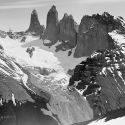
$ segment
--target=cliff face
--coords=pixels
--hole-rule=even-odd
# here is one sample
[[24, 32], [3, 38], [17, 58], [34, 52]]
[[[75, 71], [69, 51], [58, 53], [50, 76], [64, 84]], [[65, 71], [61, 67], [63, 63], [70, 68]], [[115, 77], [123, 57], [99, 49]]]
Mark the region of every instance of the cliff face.
[[114, 19], [114, 17], [109, 14], [105, 12], [104, 14], [100, 15], [99, 14], [90, 16], [84, 16], [81, 21], [78, 31], [78, 36], [76, 49], [74, 55], [74, 57], [77, 57], [88, 56], [94, 52], [95, 50], [104, 49], [110, 49], [114, 47], [113, 44], [113, 40], [112, 42], [110, 35], [109, 37], [108, 33], [116, 29], [118, 29], [122, 27], [120, 22]]
[[45, 35], [45, 39], [47, 39], [51, 41], [52, 43], [49, 44], [51, 45], [57, 42], [57, 38], [58, 28], [58, 13], [55, 6], [52, 6], [52, 7], [49, 11], [47, 15], [46, 30]]
[[97, 117], [106, 113], [109, 111], [119, 109], [125, 107], [125, 71], [124, 73], [125, 65], [125, 57], [118, 48], [113, 50], [105, 50], [103, 51], [101, 50], [94, 53], [84, 61], [77, 65], [74, 71], [74, 75], [70, 78], [70, 82], [69, 85], [72, 89], [73, 86], [79, 90], [81, 90], [83, 95], [83, 97], [84, 95], [93, 109], [94, 115], [94, 117]]
[[52, 6], [47, 15], [46, 31], [45, 35], [45, 39], [52, 41], [46, 44], [50, 46], [56, 43], [59, 40], [61, 43], [56, 46], [56, 51], [62, 50], [63, 51], [70, 49], [72, 50], [72, 48], [76, 47], [75, 49], [74, 56], [75, 58], [79, 58], [84, 56], [88, 56], [94, 52], [94, 51], [99, 50], [111, 49], [114, 48], [114, 44], [112, 38], [107, 34], [110, 32], [116, 29], [125, 31], [120, 21], [112, 16], [106, 12], [105, 12], [101, 15], [98, 14], [90, 16], [85, 16], [83, 17], [79, 26], [77, 25], [72, 16], [73, 15], [64, 14], [63, 18], [59, 21], [58, 20], [58, 13], [55, 6]]
[[77, 34], [76, 27], [77, 27], [76, 23], [73, 18], [72, 15], [67, 16], [69, 15], [68, 14], [64, 14], [64, 18], [63, 16], [62, 20], [60, 20], [58, 27], [59, 31], [58, 35], [58, 39], [63, 42], [62, 43], [62, 44], [65, 43], [67, 44], [67, 48], [65, 49], [70, 49], [75, 47], [76, 45], [77, 38]]
[[44, 26], [40, 25], [39, 18], [38, 20], [38, 15], [36, 10], [33, 10], [31, 16], [30, 25], [27, 31], [25, 32], [29, 32], [34, 35], [42, 35], [43, 34], [45, 29]]
[[52, 7], [49, 11], [47, 15], [46, 30], [45, 35], [45, 39], [47, 39], [51, 41], [51, 42], [47, 44], [45, 44], [50, 46], [54, 44], [59, 40], [62, 43], [60, 44], [56, 47], [57, 50], [56, 51], [62, 50], [66, 49], [65, 50], [74, 48], [76, 45], [77, 38], [77, 34], [78, 26], [71, 15], [64, 14], [64, 16], [59, 22], [58, 19], [58, 13], [55, 6], [52, 6]]

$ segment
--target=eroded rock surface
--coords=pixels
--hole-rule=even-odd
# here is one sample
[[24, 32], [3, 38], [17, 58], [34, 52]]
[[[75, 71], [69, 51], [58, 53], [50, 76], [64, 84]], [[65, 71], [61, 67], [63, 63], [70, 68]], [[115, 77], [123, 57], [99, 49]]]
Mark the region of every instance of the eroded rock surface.
[[114, 48], [113, 42], [111, 38], [108, 34], [110, 32], [116, 29], [123, 29], [121, 22], [117, 21], [119, 20], [114, 19], [114, 17], [109, 14], [105, 12], [103, 13], [105, 14], [99, 15], [100, 14], [89, 16], [84, 16], [81, 21], [78, 31], [78, 36], [76, 50], [74, 54], [74, 57], [77, 57], [88, 56], [94, 52], [94, 51], [102, 49], [110, 49]]

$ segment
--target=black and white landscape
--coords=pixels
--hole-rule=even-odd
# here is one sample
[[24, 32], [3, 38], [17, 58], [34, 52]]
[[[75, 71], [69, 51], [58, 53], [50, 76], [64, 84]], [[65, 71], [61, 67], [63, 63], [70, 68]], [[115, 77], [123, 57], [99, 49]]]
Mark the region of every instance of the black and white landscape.
[[[38, 3], [42, 2], [51, 5], [47, 12], [45, 25], [41, 24], [39, 16], [42, 12], [40, 13], [37, 12], [37, 7], [33, 5], [32, 11], [29, 18], [30, 22], [29, 27], [25, 27], [24, 30], [16, 31], [12, 29], [5, 30], [0, 27], [0, 125], [119, 125], [125, 125], [125, 21], [124, 17], [110, 14], [111, 12], [95, 13], [88, 15], [84, 12], [79, 24], [72, 15], [65, 12], [62, 18], [60, 20], [59, 17], [58, 7], [61, 3], [63, 7], [63, 1], [58, 2], [55, 0], [55, 2], [50, 1], [46, 2], [42, 0], [37, 1]], [[0, 7], [0, 12], [4, 9], [19, 9], [28, 8], [28, 6], [20, 6], [23, 2], [18, 6], [19, 3], [14, 0], [6, 1], [2, 0]], [[36, 3], [32, 0], [27, 0], [23, 3], [27, 5], [31, 2]], [[77, 4], [71, 1], [67, 3], [71, 9], [69, 3]], [[83, 4], [85, 3], [79, 0], [79, 4]], [[125, 3], [121, 0], [121, 2]]]

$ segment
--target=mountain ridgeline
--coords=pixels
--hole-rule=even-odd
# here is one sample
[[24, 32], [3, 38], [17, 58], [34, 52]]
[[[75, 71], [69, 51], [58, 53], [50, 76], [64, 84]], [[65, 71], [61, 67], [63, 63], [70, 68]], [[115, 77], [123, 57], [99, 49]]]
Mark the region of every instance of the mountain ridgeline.
[[93, 110], [94, 114], [94, 117], [98, 117], [107, 113], [108, 112], [115, 110], [120, 109], [125, 107], [125, 71], [124, 73], [125, 65], [125, 55], [118, 49], [115, 49], [111, 50], [99, 50], [94, 53], [84, 61], [77, 65], [75, 69], [74, 68], [74, 73], [70, 79], [69, 86], [70, 87], [74, 87], [79, 90], [82, 91], [82, 95], [85, 96]]
[[124, 31], [124, 29], [120, 21], [119, 20], [114, 18], [115, 17], [109, 14], [110, 13], [105, 12], [101, 15], [97, 14], [93, 14], [92, 16], [85, 15], [81, 20], [80, 25], [77, 24], [73, 18], [73, 16], [66, 13], [65, 13], [63, 17], [59, 22], [58, 16], [58, 12], [56, 8], [56, 6], [52, 6], [47, 15], [46, 28], [47, 29], [43, 28], [45, 26], [41, 26], [38, 19], [37, 13], [34, 9], [31, 16], [31, 22], [28, 31], [36, 33], [38, 35], [40, 35], [43, 40], [48, 39], [46, 40], [50, 40], [50, 42], [45, 44], [47, 46], [51, 46], [58, 42], [60, 43], [60, 44], [56, 46], [56, 51], [58, 51], [63, 50], [61, 51], [72, 50], [74, 47], [75, 49], [75, 53], [74, 51], [73, 55], [75, 58], [79, 58], [84, 56], [88, 56], [92, 54], [95, 50], [106, 49], [113, 49], [114, 47], [113, 41], [111, 37], [110, 37], [108, 33], [116, 29], [119, 29]]
[[[80, 25], [77, 24], [72, 15], [65, 14], [61, 20], [58, 19], [58, 13], [56, 6], [52, 6], [47, 15], [46, 28], [40, 24], [38, 17], [37, 11], [33, 10], [31, 17], [29, 28], [25, 31], [21, 32], [11, 32], [13, 31], [5, 32], [0, 30], [0, 91], [0, 125], [42, 125], [40, 124], [49, 125], [75, 125], [79, 124], [84, 125], [86, 121], [92, 120], [106, 115], [119, 110], [125, 109], [125, 20], [121, 17], [116, 18], [105, 11], [102, 15], [98, 14], [94, 14], [91, 16], [85, 15], [81, 20]], [[70, 76], [63, 72], [63, 67], [60, 71], [54, 61], [54, 69], [51, 61], [47, 59], [52, 57], [45, 54], [45, 50], [41, 50], [45, 48], [49, 49], [52, 45], [55, 51], [51, 54], [55, 57], [55, 53], [59, 51], [64, 51], [60, 55], [63, 61], [67, 50], [70, 52], [66, 58], [73, 59], [73, 61], [78, 60], [77, 58], [84, 59], [80, 57], [87, 57], [73, 69], [68, 70]], [[16, 51], [18, 51], [18, 43], [20, 40], [19, 47], [20, 54], [17, 56], [24, 56], [21, 60], [17, 58]], [[26, 53], [29, 48], [34, 47], [34, 51], [32, 52], [32, 56], [29, 57], [30, 53]], [[10, 55], [10, 48], [12, 48], [12, 53], [16, 56], [12, 57]], [[8, 45], [15, 43], [17, 43], [15, 48]], [[13, 38], [13, 42], [9, 41]], [[68, 57], [72, 54], [72, 58]], [[71, 60], [70, 63], [74, 63]], [[31, 42], [31, 37], [33, 38]], [[46, 58], [45, 63], [44, 58]], [[124, 111], [123, 115], [125, 115]]]

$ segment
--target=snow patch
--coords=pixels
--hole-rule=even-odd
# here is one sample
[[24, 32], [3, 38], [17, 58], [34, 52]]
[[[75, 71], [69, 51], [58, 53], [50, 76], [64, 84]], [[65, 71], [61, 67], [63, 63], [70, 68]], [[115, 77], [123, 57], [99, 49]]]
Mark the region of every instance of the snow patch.
[[[124, 45], [125, 44], [125, 36], [121, 34], [119, 34], [117, 33], [117, 30], [112, 31], [112, 32], [108, 33], [117, 44], [118, 45], [122, 47], [122, 45]], [[123, 46], [124, 47], [124, 46]], [[124, 48], [123, 49], [124, 49]]]
[[16, 103], [15, 98], [13, 92], [12, 95], [12, 101], [15, 106], [16, 106]]
[[87, 125], [123, 125], [125, 122], [125, 117], [120, 117], [122, 118], [118, 118], [105, 122], [105, 119], [100, 120], [98, 121], [94, 121]]

